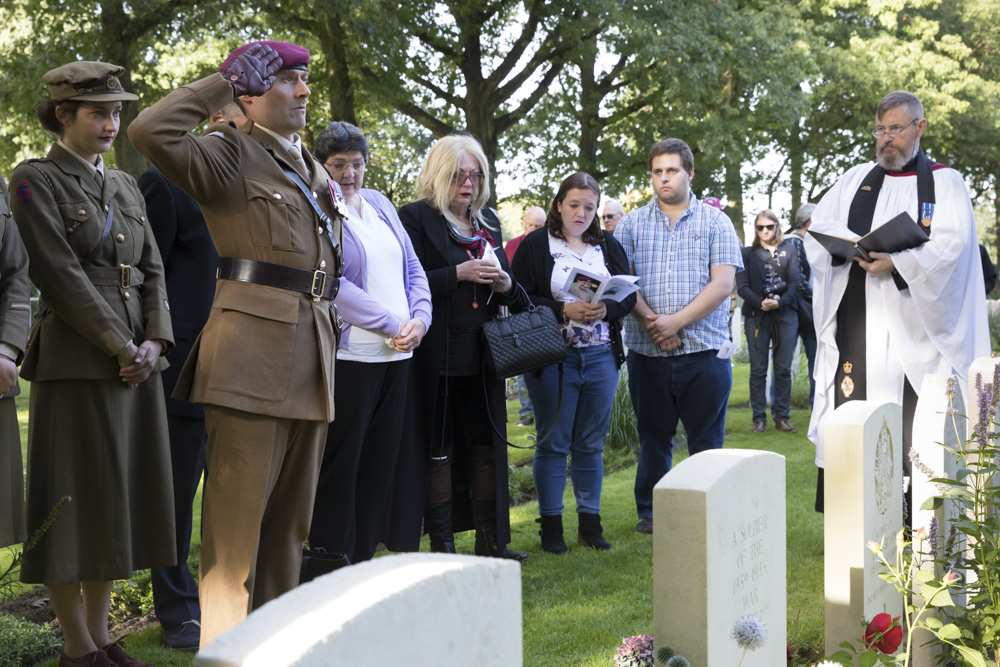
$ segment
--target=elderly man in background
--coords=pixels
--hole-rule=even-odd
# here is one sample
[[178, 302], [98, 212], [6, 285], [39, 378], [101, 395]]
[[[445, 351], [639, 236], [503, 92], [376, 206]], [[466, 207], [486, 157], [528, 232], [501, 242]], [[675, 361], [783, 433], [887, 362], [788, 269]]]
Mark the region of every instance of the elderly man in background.
[[613, 235], [618, 223], [624, 214], [623, 206], [616, 200], [608, 199], [605, 204], [602, 213], [602, 219], [605, 229]]
[[[508, 259], [512, 263], [516, 252], [522, 240], [530, 233], [544, 226], [546, 221], [546, 211], [539, 206], [532, 206], [525, 211], [522, 221], [523, 234], [509, 240], [504, 246]], [[522, 376], [517, 376], [516, 383], [520, 404], [519, 415], [516, 426], [522, 427], [531, 426], [534, 422], [533, 406]]]

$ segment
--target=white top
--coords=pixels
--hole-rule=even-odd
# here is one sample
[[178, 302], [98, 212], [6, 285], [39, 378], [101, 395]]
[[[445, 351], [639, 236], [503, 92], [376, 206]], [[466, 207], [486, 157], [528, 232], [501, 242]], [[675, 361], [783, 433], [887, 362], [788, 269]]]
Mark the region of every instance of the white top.
[[[918, 393], [926, 374], [957, 374], [960, 386], [967, 387], [969, 368], [974, 358], [989, 355], [990, 343], [976, 228], [970, 199], [962, 176], [950, 167], [934, 170], [935, 205], [929, 241], [919, 247], [891, 255], [896, 269], [910, 288], [899, 291], [890, 274], [865, 278], [867, 401], [902, 403], [904, 375]], [[817, 446], [816, 464], [823, 467], [822, 421], [833, 410], [834, 380], [840, 356], [835, 337], [837, 312], [848, 282], [848, 265], [832, 266], [830, 254], [807, 233], [804, 245], [812, 272], [814, 319], [818, 343], [814, 376], [817, 389], [808, 436]], [[874, 162], [852, 168], [822, 199], [812, 215], [811, 231], [848, 236], [847, 220], [852, 200]], [[889, 172], [884, 179], [873, 217], [873, 231], [904, 210], [918, 222], [917, 175], [896, 176]]]
[[[562, 292], [562, 288], [573, 268], [583, 268], [604, 278], [612, 277], [606, 266], [602, 250], [599, 245], [588, 245], [583, 256], [577, 255], [563, 239], [558, 239], [549, 232], [548, 239], [550, 253], [555, 263], [550, 280], [550, 288], [554, 299], [563, 302], [569, 302], [581, 300]], [[608, 322], [604, 320], [586, 323], [571, 319], [560, 324], [567, 346], [582, 347], [610, 343], [610, 331]]]
[[[356, 213], [353, 206], [347, 205], [348, 215], [345, 224], [351, 225], [351, 229], [366, 257], [365, 276], [365, 291], [375, 300], [381, 303], [403, 323], [410, 320], [409, 305], [405, 291], [403, 270], [404, 264], [401, 246], [392, 231], [378, 216], [374, 209], [359, 194], [354, 199], [361, 202], [361, 214]], [[380, 332], [352, 327], [347, 343], [350, 348], [340, 347], [337, 354], [337, 359], [369, 363], [378, 363], [402, 360], [412, 357], [412, 352], [401, 353], [388, 346], [386, 336]]]

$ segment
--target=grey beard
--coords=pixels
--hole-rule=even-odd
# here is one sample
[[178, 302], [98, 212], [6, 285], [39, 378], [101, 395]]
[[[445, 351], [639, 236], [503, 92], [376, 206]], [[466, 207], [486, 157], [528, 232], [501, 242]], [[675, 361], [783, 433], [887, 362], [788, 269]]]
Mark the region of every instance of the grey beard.
[[897, 152], [890, 157], [883, 154], [881, 149], [877, 149], [877, 163], [882, 167], [888, 171], [898, 171], [917, 155], [919, 148], [919, 143], [915, 143], [909, 155]]

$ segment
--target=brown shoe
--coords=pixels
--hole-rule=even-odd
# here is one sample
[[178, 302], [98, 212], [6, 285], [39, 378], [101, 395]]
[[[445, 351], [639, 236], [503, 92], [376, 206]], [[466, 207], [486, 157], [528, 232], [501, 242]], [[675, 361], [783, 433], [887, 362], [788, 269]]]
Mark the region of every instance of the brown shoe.
[[766, 424], [765, 420], [758, 419], [753, 421], [753, 424], [751, 430], [752, 433], [764, 433], [766, 428]]
[[153, 667], [152, 665], [138, 661], [129, 656], [123, 649], [126, 644], [120, 640], [106, 646], [102, 649], [112, 661], [109, 664], [113, 667], [117, 664], [117, 667]]
[[779, 431], [790, 433], [797, 433], [797, 429], [790, 424], [788, 418], [782, 418], [775, 421], [775, 429]]
[[64, 653], [61, 653], [59, 661], [59, 667], [116, 667], [103, 650], [98, 650], [78, 658], [71, 658]]

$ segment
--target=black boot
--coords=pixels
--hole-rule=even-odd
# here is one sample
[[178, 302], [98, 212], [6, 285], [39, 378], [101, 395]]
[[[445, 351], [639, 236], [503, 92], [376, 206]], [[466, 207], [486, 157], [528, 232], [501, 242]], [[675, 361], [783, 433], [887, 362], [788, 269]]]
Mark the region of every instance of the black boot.
[[578, 513], [578, 519], [579, 523], [578, 532], [578, 540], [581, 545], [588, 546], [597, 550], [610, 550], [611, 546], [604, 538], [599, 514], [582, 513]]
[[475, 554], [479, 556], [484, 556], [515, 560], [523, 564], [528, 562], [529, 558], [526, 553], [513, 551], [505, 545], [499, 545], [497, 541], [495, 525], [492, 529], [485, 527], [478, 528], [476, 531]]
[[430, 536], [430, 551], [436, 553], [456, 553], [451, 518], [451, 507], [450, 503], [433, 507], [426, 508], [424, 518], [424, 531]]
[[542, 549], [546, 552], [559, 555], [567, 553], [568, 548], [564, 540], [563, 533], [562, 514], [548, 516], [544, 515], [535, 520], [542, 526], [539, 531]]

